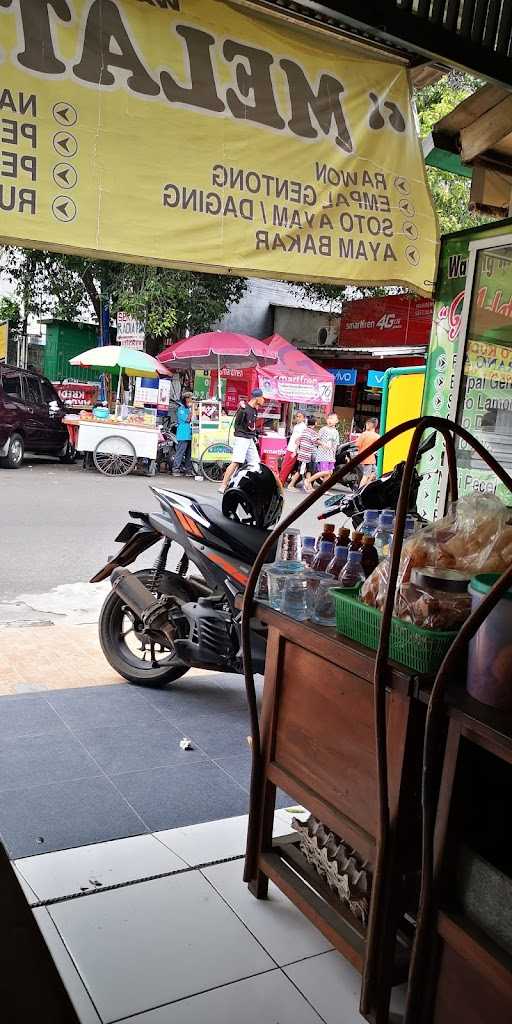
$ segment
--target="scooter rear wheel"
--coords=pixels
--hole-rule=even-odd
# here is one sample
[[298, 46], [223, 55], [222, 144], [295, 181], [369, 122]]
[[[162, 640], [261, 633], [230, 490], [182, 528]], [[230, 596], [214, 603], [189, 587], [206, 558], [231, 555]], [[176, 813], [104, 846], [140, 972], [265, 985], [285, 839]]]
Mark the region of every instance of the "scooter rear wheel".
[[[130, 683], [151, 687], [160, 687], [175, 681], [185, 674], [190, 667], [180, 660], [173, 651], [161, 647], [159, 643], [151, 644], [142, 638], [137, 628], [138, 624], [132, 613], [128, 611], [120, 598], [113, 590], [105, 600], [99, 617], [99, 639], [104, 654], [111, 667]], [[159, 597], [162, 592], [175, 598], [177, 606], [193, 599], [186, 585], [177, 579], [173, 573], [163, 573], [164, 578], [172, 577], [172, 582], [162, 589], [153, 585], [153, 571], [143, 570], [133, 573]]]

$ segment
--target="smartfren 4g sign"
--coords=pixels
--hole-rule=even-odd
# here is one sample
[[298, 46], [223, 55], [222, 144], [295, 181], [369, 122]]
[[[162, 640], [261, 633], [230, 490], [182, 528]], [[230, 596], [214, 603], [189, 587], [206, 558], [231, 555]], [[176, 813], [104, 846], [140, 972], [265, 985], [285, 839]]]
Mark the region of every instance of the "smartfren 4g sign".
[[4, 240], [73, 252], [204, 270], [312, 280], [405, 284], [427, 295], [432, 291], [436, 265], [437, 229], [414, 123], [406, 69], [319, 31], [300, 29], [273, 16], [256, 14], [253, 6], [216, 0], [37, 0], [0, 0], [0, 235]]

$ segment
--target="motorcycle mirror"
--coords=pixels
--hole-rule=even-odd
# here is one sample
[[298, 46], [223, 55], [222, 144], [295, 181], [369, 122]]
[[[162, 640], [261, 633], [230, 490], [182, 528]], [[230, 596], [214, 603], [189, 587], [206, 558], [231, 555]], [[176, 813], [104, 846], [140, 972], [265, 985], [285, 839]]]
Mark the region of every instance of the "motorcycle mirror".
[[341, 504], [340, 498], [336, 495], [333, 495], [325, 499], [324, 504], [324, 508], [330, 508]]

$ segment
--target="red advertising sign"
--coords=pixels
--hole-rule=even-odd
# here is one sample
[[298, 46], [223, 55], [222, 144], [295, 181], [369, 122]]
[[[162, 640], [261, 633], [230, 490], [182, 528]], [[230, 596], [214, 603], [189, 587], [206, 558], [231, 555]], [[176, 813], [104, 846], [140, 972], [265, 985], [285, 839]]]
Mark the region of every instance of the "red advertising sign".
[[389, 296], [358, 300], [345, 304], [341, 317], [339, 341], [342, 348], [371, 348], [405, 346], [427, 346], [429, 342], [433, 313], [433, 300], [401, 295]]
[[63, 383], [54, 383], [54, 387], [66, 407], [76, 409], [92, 409], [98, 400], [99, 388], [98, 384], [82, 382], [67, 382]]

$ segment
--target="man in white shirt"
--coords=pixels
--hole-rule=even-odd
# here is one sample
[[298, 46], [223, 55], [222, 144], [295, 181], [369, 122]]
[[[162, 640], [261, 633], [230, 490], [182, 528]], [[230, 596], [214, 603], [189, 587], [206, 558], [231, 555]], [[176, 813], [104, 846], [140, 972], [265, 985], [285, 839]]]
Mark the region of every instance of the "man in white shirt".
[[299, 412], [294, 416], [292, 432], [288, 442], [287, 449], [279, 474], [281, 482], [284, 485], [295, 467], [297, 459], [297, 451], [299, 440], [306, 427], [305, 415]]

